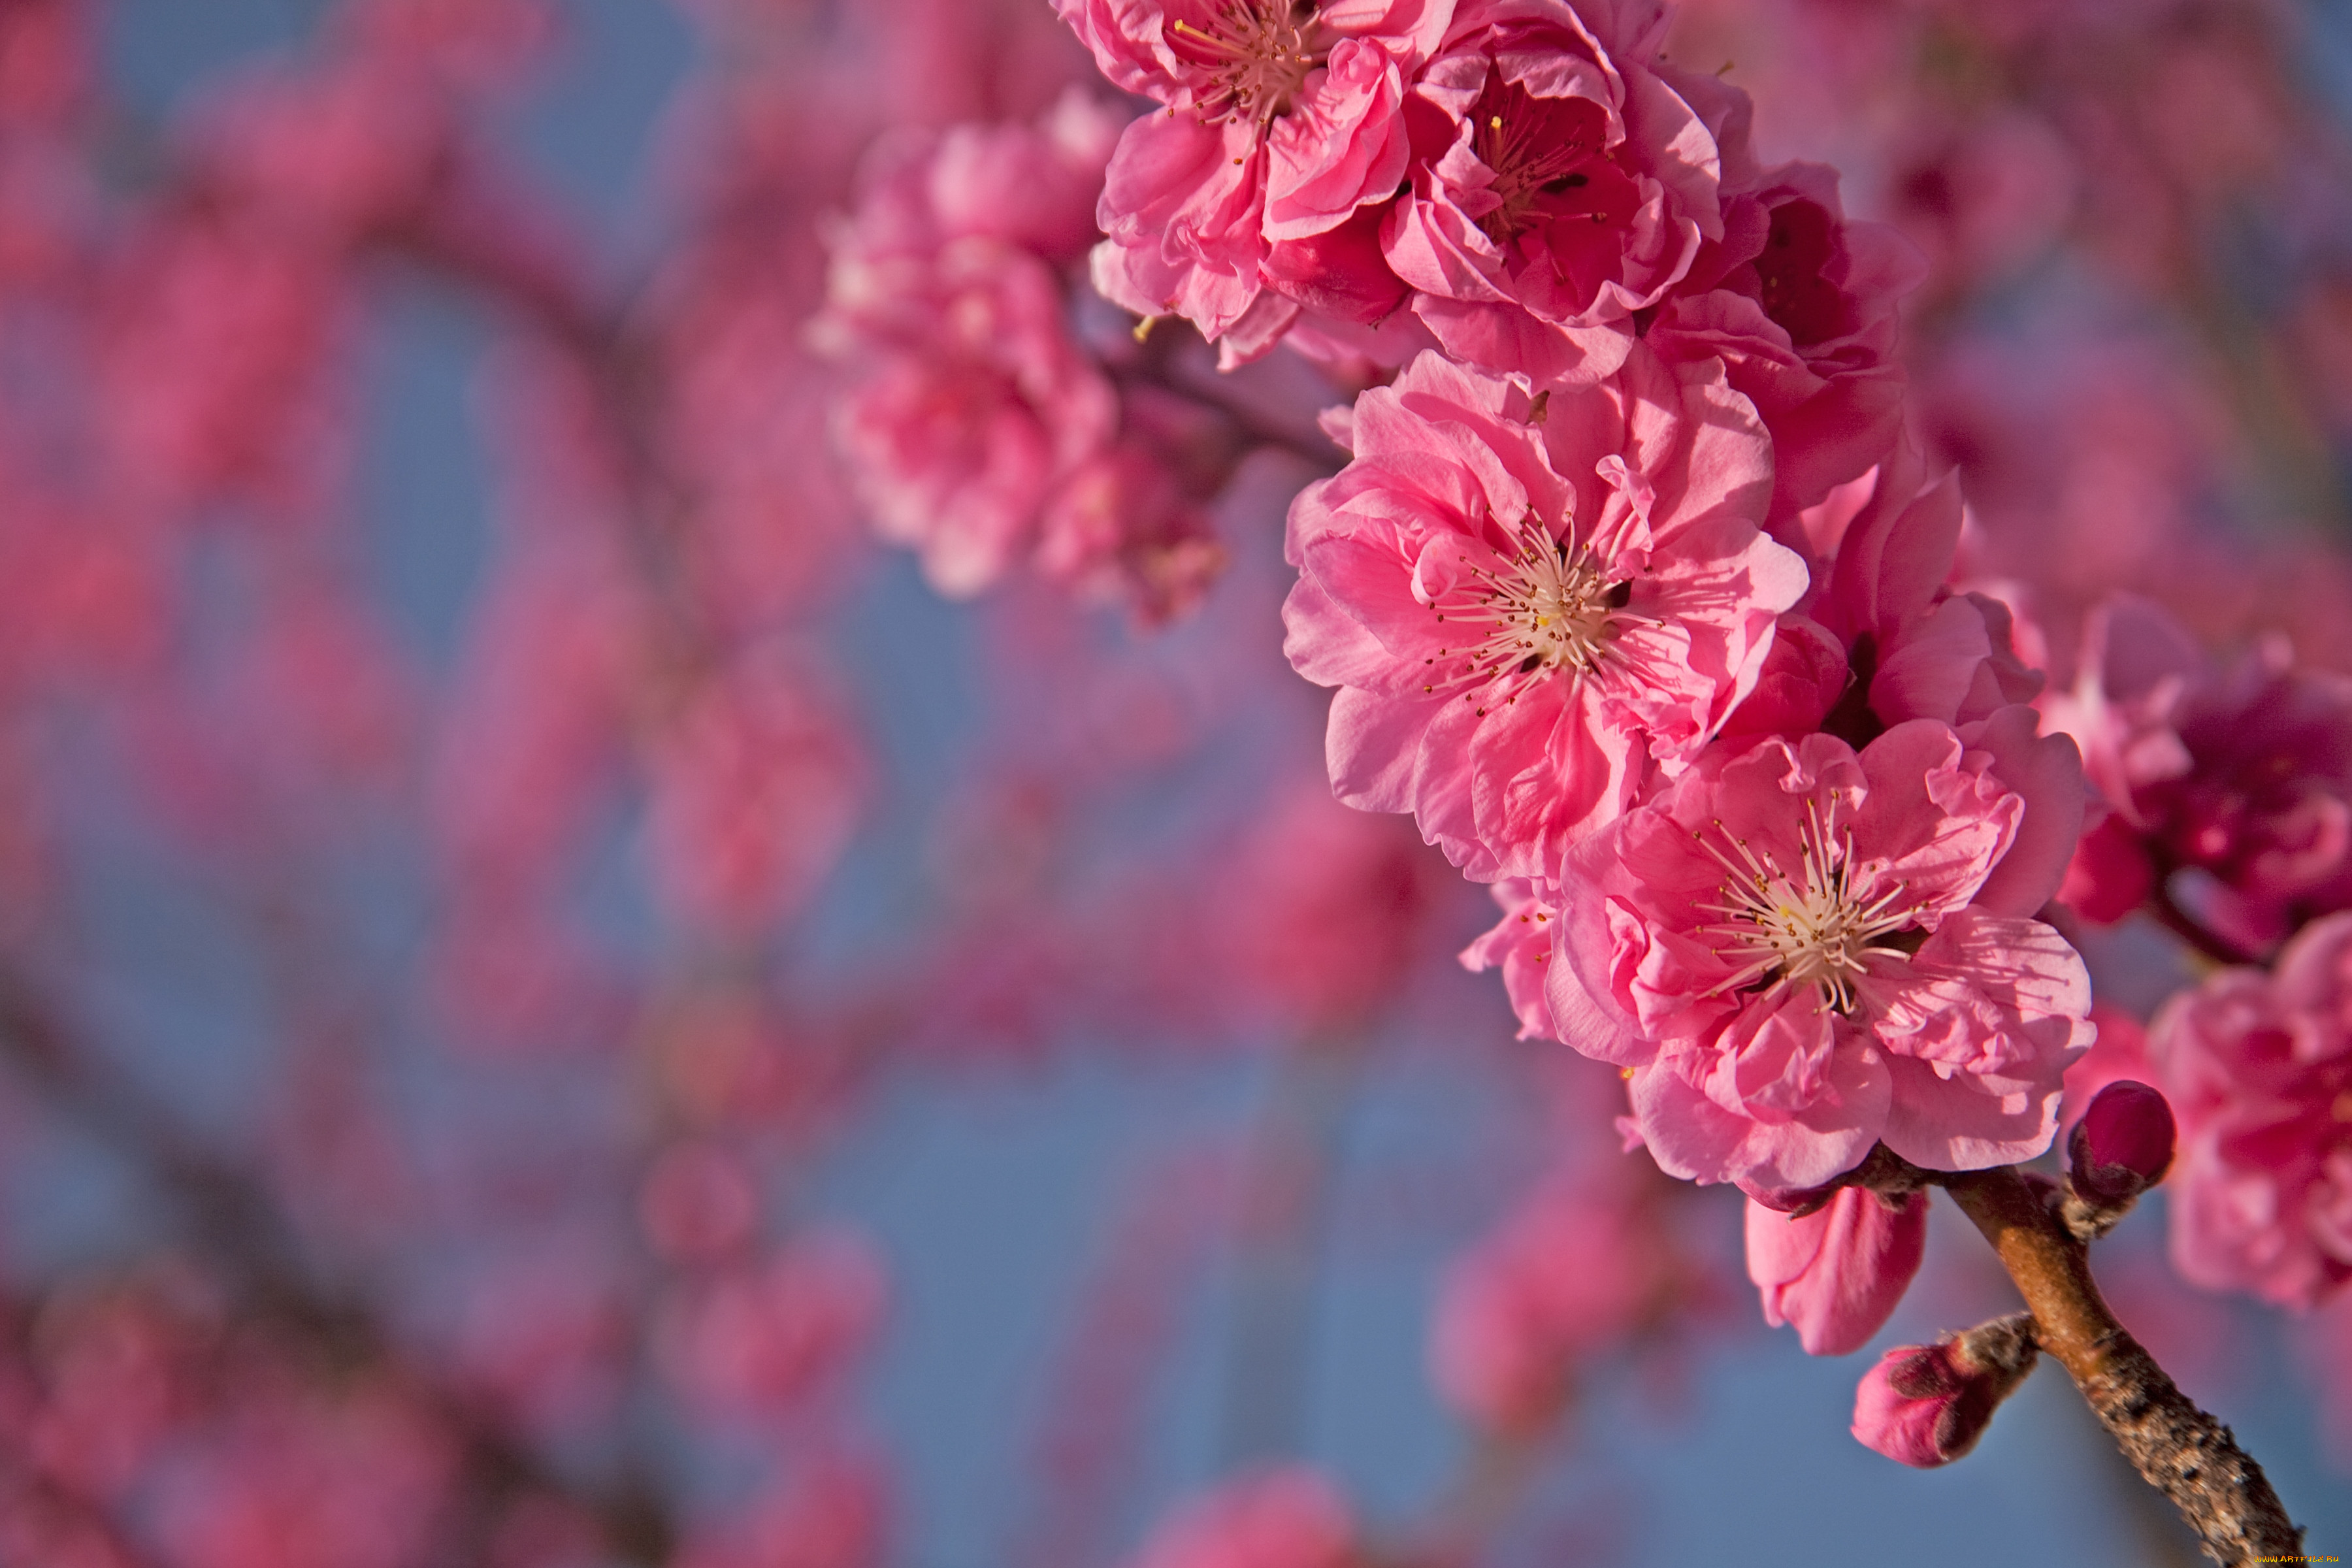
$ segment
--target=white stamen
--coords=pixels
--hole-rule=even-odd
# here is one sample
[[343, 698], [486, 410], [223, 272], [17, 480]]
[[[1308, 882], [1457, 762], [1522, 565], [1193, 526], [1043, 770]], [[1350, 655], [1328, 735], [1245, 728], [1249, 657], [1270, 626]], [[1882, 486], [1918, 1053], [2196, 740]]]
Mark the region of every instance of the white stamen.
[[1841, 836], [1831, 833], [1813, 800], [1799, 840], [1801, 865], [1792, 869], [1781, 867], [1769, 851], [1759, 854], [1744, 840], [1725, 836], [1718, 822], [1715, 837], [1693, 835], [1729, 875], [1719, 889], [1720, 902], [1698, 906], [1726, 921], [1700, 928], [1698, 934], [1714, 942], [1714, 952], [1736, 967], [1706, 994], [1719, 995], [1769, 979], [1769, 990], [1783, 985], [1815, 985], [1824, 1006], [1845, 1014], [1853, 1008], [1853, 980], [1866, 973], [1870, 956], [1907, 957], [1907, 951], [1875, 941], [1916, 922], [1917, 905], [1903, 902], [1908, 882], [1899, 881], [1880, 892], [1857, 880], [1851, 827]]
[[1554, 536], [1530, 509], [1492, 566], [1477, 565], [1433, 605], [1438, 620], [1467, 626], [1469, 647], [1439, 650], [1446, 664], [1443, 684], [1473, 683], [1465, 700], [1481, 701], [1480, 714], [1498, 702], [1516, 701], [1519, 689], [1554, 671], [1567, 670], [1572, 679], [1592, 673], [1612, 651], [1625, 584], [1612, 584], [1588, 547]]

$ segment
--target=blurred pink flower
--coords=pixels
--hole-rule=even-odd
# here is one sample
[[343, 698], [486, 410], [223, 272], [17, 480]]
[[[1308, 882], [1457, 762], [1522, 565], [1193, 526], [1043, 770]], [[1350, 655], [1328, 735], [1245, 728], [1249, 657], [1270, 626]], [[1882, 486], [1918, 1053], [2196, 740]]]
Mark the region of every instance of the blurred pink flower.
[[2265, 952], [2303, 921], [2352, 904], [2352, 679], [2296, 665], [2282, 639], [2265, 639], [2232, 668], [2210, 660], [2169, 614], [2147, 599], [2117, 595], [2095, 608], [2087, 624], [2080, 672], [2074, 690], [2044, 700], [2053, 722], [2076, 733], [2107, 815], [2078, 852], [2069, 879], [2079, 910], [2095, 919], [2116, 920], [2184, 868], [2202, 874], [2202, 882], [2182, 889], [2199, 919], [2249, 957]]
[[2169, 1208], [2174, 1264], [2186, 1278], [2209, 1288], [2247, 1290], [2274, 1303], [2307, 1309], [2336, 1293], [2352, 1275], [2352, 913], [2338, 913], [2313, 922], [2285, 944], [2273, 972], [2229, 968], [2168, 1000], [2150, 1028], [2149, 1050], [2178, 1121], [2179, 1136]]
[[1356, 1559], [1356, 1527], [1344, 1496], [1318, 1472], [1300, 1465], [1255, 1472], [1226, 1482], [1185, 1504], [1157, 1527], [1129, 1563], [1129, 1568], [1344, 1568]]
[[819, 1231], [793, 1240], [763, 1264], [735, 1267], [705, 1281], [687, 1281], [663, 1311], [656, 1333], [663, 1365], [678, 1392], [696, 1408], [756, 1417], [778, 1415], [830, 1384], [873, 1337], [887, 1306], [887, 1284], [879, 1258], [863, 1237], [845, 1229]]
[[682, 920], [735, 936], [756, 936], [802, 907], [845, 850], [862, 813], [868, 769], [862, 748], [835, 704], [819, 699], [806, 653], [759, 650], [728, 669], [710, 672], [647, 745], [647, 844], [656, 890]]
[[1520, 1201], [1500, 1228], [1451, 1266], [1439, 1296], [1431, 1349], [1434, 1380], [1450, 1402], [1481, 1425], [1507, 1432], [1538, 1431], [1557, 1411], [1583, 1362], [1622, 1355], [1634, 1334], [1662, 1314], [1681, 1283], [1677, 1260], [1660, 1218], [1631, 1201], [1622, 1184], [1567, 1172], [1550, 1176]]

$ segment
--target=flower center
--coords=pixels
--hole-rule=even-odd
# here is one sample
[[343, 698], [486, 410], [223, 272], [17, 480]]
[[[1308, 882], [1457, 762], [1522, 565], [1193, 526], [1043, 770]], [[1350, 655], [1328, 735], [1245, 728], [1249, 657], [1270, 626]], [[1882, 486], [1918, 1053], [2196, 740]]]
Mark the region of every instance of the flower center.
[[1853, 1005], [1853, 980], [1866, 972], [1869, 956], [1907, 957], [1907, 948], [1884, 944], [1877, 940], [1915, 922], [1916, 905], [1897, 906], [1908, 888], [1902, 880], [1874, 898], [1853, 885], [1853, 851], [1850, 827], [1842, 839], [1828, 831], [1816, 802], [1809, 801], [1797, 868], [1783, 868], [1769, 850], [1758, 852], [1743, 838], [1729, 838], [1717, 822], [1714, 837], [1696, 832], [1694, 837], [1729, 875], [1718, 889], [1718, 902], [1698, 906], [1724, 920], [1700, 927], [1697, 934], [1710, 940], [1712, 951], [1736, 968], [1706, 994], [1711, 996], [1754, 986], [1813, 985], [1826, 1006], [1849, 1014]]
[[1591, 152], [1578, 136], [1558, 142], [1542, 133], [1554, 129], [1534, 114], [1507, 115], [1482, 105], [1483, 116], [1474, 127], [1473, 150], [1493, 175], [1488, 189], [1498, 204], [1476, 220], [1483, 230], [1500, 245], [1516, 237], [1536, 221], [1538, 198], [1544, 195], [1560, 195], [1587, 184], [1590, 177], [1577, 171]]
[[[1433, 605], [1440, 621], [1465, 626], [1478, 641], [1463, 648], [1440, 648], [1437, 658], [1448, 660], [1447, 684], [1468, 681], [1478, 689], [1464, 694], [1482, 716], [1498, 700], [1512, 704], [1528, 681], [1564, 669], [1573, 678], [1593, 672], [1606, 657], [1616, 636], [1615, 615], [1631, 600], [1631, 582], [1612, 582], [1587, 548], [1553, 536], [1530, 509], [1511, 537], [1509, 553], [1496, 552], [1493, 565], [1479, 565]], [[1454, 658], [1464, 660], [1457, 674], [1451, 669]]]
[[1203, 26], [1178, 19], [1164, 29], [1163, 37], [1179, 58], [1204, 72], [1209, 81], [1195, 101], [1202, 121], [1213, 124], [1234, 119], [1252, 121], [1261, 129], [1290, 110], [1309, 72], [1325, 62], [1329, 41], [1312, 5], [1284, 0], [1223, 0]]

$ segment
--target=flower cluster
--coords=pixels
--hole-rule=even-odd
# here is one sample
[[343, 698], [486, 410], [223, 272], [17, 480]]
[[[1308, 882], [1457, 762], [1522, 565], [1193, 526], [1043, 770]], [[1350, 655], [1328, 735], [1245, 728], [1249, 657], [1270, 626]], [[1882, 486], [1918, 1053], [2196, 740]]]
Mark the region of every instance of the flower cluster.
[[[1250, 0], [1165, 8], [1072, 0], [1062, 10], [1109, 78], [1163, 106], [1128, 127], [1107, 171], [1096, 283], [1137, 313], [1186, 316], [1235, 364], [1284, 340], [1309, 359], [1379, 381], [1325, 422], [1352, 459], [1291, 506], [1286, 652], [1302, 675], [1333, 689], [1327, 757], [1339, 796], [1364, 809], [1407, 813], [1469, 878], [1499, 885], [1505, 921], [1465, 957], [1501, 967], [1524, 1025], [1623, 1071], [1635, 1133], [1666, 1172], [1774, 1200], [1835, 1183], [1880, 1146], [1918, 1167], [1964, 1172], [2034, 1157], [2053, 1140], [2063, 1071], [2093, 1037], [2084, 963], [2038, 912], [2056, 889], [2083, 824], [2081, 766], [2072, 741], [2042, 736], [2009, 606], [1957, 581], [1961, 497], [1903, 437], [1893, 309], [1916, 270], [1899, 239], [1843, 218], [1829, 170], [1759, 166], [1741, 93], [1664, 62], [1660, 11], [1563, 2], [1268, 7]], [[1885, 1316], [1917, 1260], [1916, 1201], [1904, 1205], [1906, 1266], [1852, 1284]], [[1808, 1345], [1857, 1343], [1848, 1315]]]
[[2276, 1303], [2309, 1308], [2339, 1292], [2352, 1278], [2352, 913], [2338, 913], [2309, 924], [2286, 945], [2271, 973], [2247, 968], [2224, 969], [2166, 1004], [2147, 1040], [2179, 1127], [2171, 1231], [2174, 1259], [2183, 1276], [2208, 1288], [2247, 1290]]
[[2352, 679], [2298, 665], [2282, 637], [2268, 638], [2233, 666], [2221, 667], [2159, 605], [2135, 595], [2116, 595], [2089, 616], [2075, 687], [2049, 700], [2053, 720], [2077, 736], [2102, 810], [2078, 847], [2064, 889], [2068, 902], [2090, 919], [2111, 922], [2153, 898], [2178, 899], [2191, 908], [2202, 926], [2246, 958], [2270, 952], [2302, 922], [2352, 907]]
[[1514, 993], [1526, 1022], [1626, 1071], [1639, 1132], [1668, 1172], [1762, 1194], [1814, 1187], [1854, 1168], [1877, 1142], [1923, 1167], [1966, 1171], [2031, 1157], [2050, 1144], [2063, 1068], [2090, 1038], [2088, 977], [2065, 941], [2033, 917], [2055, 889], [2080, 830], [2083, 788], [2073, 742], [2038, 734], [2034, 677], [2014, 655], [2007, 607], [1949, 585], [1961, 515], [1957, 489], [1893, 446], [1825, 505], [1776, 513], [1774, 465], [1804, 430], [1776, 430], [1717, 359], [1675, 364], [1637, 343], [1598, 381], [1496, 374], [1424, 352], [1388, 385], [1363, 393], [1345, 425], [1355, 460], [1292, 507], [1287, 651], [1303, 675], [1334, 688], [1328, 757], [1341, 798], [1369, 809], [1404, 811], [1473, 879], [1507, 883], [1509, 914], [1471, 961], [1520, 960]]
[[1664, 60], [1664, 6], [1516, 0], [1391, 0], [1386, 4], [1287, 4], [1286, 0], [1194, 0], [1170, 7], [1133, 0], [1056, 0], [1108, 79], [1164, 106], [1129, 127], [1108, 170], [1093, 274], [1105, 295], [1141, 315], [1181, 315], [1238, 363], [1281, 342], [1333, 366], [1395, 368], [1428, 346], [1466, 364], [1550, 381], [1606, 378], [1643, 342], [1671, 364], [1720, 364], [1734, 387], [1806, 437], [1780, 471], [1787, 497], [1801, 505], [1864, 470], [1896, 429], [1902, 382], [1892, 359], [1894, 303], [1918, 274], [1911, 252], [1887, 230], [1844, 221], [1832, 171], [1802, 163], [1764, 168], [1749, 148], [1745, 95]]
[[820, 347], [856, 371], [835, 416], [835, 445], [877, 532], [919, 552], [926, 577], [940, 593], [968, 597], [1024, 565], [1091, 597], [1128, 600], [1148, 619], [1162, 618], [1194, 600], [1223, 560], [1200, 504], [1213, 486], [1187, 468], [1185, 447], [1200, 445], [1197, 414], [1119, 392], [1102, 356], [1082, 338], [1072, 272], [1096, 234], [1088, 212], [1119, 121], [1110, 110], [1073, 89], [1034, 125], [968, 125], [887, 136], [867, 157], [857, 209], [832, 233], [825, 309], [811, 328]]

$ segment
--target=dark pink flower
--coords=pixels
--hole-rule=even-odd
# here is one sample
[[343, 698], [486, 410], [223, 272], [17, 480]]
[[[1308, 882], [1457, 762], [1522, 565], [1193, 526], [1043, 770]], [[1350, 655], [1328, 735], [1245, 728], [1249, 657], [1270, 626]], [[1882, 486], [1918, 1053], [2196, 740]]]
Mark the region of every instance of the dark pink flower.
[[2206, 923], [2251, 955], [2266, 950], [2305, 920], [2352, 905], [2352, 679], [2297, 665], [2283, 640], [2268, 638], [2231, 668], [2211, 661], [2163, 608], [2131, 595], [2115, 595], [2096, 608], [2087, 623], [2081, 670], [2074, 689], [2044, 701], [2053, 721], [2074, 732], [2108, 814], [2077, 856], [2071, 884], [2086, 915], [2117, 919], [2160, 882], [2185, 869], [2198, 873], [2198, 884], [2185, 890]]
[[1391, 199], [1406, 173], [1410, 150], [1402, 110], [1407, 83], [1448, 26], [1454, 0], [1341, 0], [1295, 5], [1284, 0], [1056, 0], [1056, 6], [1115, 84], [1166, 106], [1130, 125], [1109, 163], [1097, 217], [1108, 238], [1095, 255], [1094, 279], [1105, 296], [1140, 315], [1181, 314], [1213, 341], [1256, 310], [1264, 316], [1243, 355], [1269, 347], [1297, 306], [1265, 290], [1259, 269], [1276, 245], [1313, 244], [1355, 219], [1360, 207]]
[[1825, 1206], [1807, 1215], [1788, 1215], [1750, 1199], [1747, 1208], [1746, 1246], [1748, 1275], [1759, 1290], [1767, 1323], [1793, 1326], [1807, 1354], [1843, 1354], [1857, 1350], [1883, 1327], [1917, 1272], [1924, 1255], [1927, 1207], [1926, 1194], [1914, 1192], [1888, 1200], [1860, 1185], [1840, 1188]]
[[2068, 1147], [2069, 1185], [2088, 1202], [2107, 1206], [2126, 1204], [2163, 1178], [2175, 1154], [2176, 1121], [2161, 1092], [2145, 1083], [2116, 1079], [2098, 1092], [2072, 1133]]
[[1328, 757], [1340, 798], [1365, 809], [1414, 811], [1424, 836], [1478, 879], [1547, 875], [1561, 845], [1619, 814], [1653, 771], [1680, 772], [1757, 679], [1777, 616], [1804, 591], [1801, 563], [1757, 529], [1769, 479], [1769, 448], [1749, 406], [1712, 370], [1679, 379], [1646, 353], [1594, 386], [1551, 389], [1538, 404], [1510, 383], [1429, 356], [1420, 357], [1391, 387], [1365, 393], [1354, 415], [1355, 461], [1337, 478], [1307, 488], [1290, 510], [1289, 555], [1303, 573], [1286, 606], [1286, 652], [1307, 679], [1341, 688], [1332, 705]]
[[1964, 515], [1956, 474], [1930, 479], [1917, 453], [1905, 440], [1884, 455], [1872, 475], [1854, 482], [1854, 510], [1839, 524], [1834, 540], [1807, 537], [1803, 542], [1832, 555], [1819, 591], [1802, 608], [1847, 647], [1852, 673], [1851, 712], [1833, 715], [1830, 726], [1861, 742], [1880, 727], [1923, 717], [1964, 726], [2036, 696], [2042, 679], [2017, 658], [2011, 640], [2012, 616], [2007, 605], [1985, 595], [1958, 591], [1951, 584]]
[[1408, 112], [1414, 160], [1411, 187], [1383, 225], [1382, 248], [1391, 268], [1417, 291], [1412, 307], [1452, 354], [1473, 363], [1537, 378], [1606, 376], [1623, 362], [1635, 338], [1636, 313], [1655, 308], [1685, 279], [1704, 242], [1722, 238], [1720, 151], [1706, 120], [1655, 68], [1665, 17], [1663, 6], [1601, 5], [1575, 8], [1560, 0], [1468, 0], [1413, 88]]
[[1815, 164], [1790, 163], [1725, 199], [1724, 237], [1705, 248], [1693, 274], [1660, 311], [1645, 340], [1667, 359], [1722, 357], [1732, 385], [1753, 400], [1776, 442], [1776, 513], [1816, 504], [1831, 488], [1864, 473], [1899, 433], [1905, 376], [1894, 354], [1897, 302], [1918, 280], [1923, 263], [1906, 240], [1886, 226], [1848, 222], [1842, 214], [1835, 171]]
[[2027, 882], [2000, 876], [2018, 846], [2028, 804], [1986, 752], [1941, 723], [1919, 720], [1890, 729], [1859, 753], [1830, 734], [1764, 742], [1737, 757], [1714, 752], [1664, 795], [1569, 851], [1559, 879], [1565, 898], [1548, 994], [1561, 1037], [1586, 1054], [1631, 1069], [1633, 1113], [1654, 1158], [1672, 1174], [1738, 1183], [1752, 1194], [1818, 1185], [1858, 1164], [1874, 1142], [1929, 1169], [1970, 1170], [2035, 1156], [2051, 1142], [2064, 1066], [2090, 1041], [2088, 974], [2058, 932], [2027, 917], [2039, 904]]
[[2182, 1275], [2207, 1288], [2245, 1289], [2275, 1303], [2307, 1308], [2338, 1292], [2352, 1277], [2352, 912], [2314, 921], [2285, 945], [2272, 973], [2240, 968], [2223, 970], [2168, 1001], [2150, 1028], [2149, 1050], [2178, 1121], [2179, 1137], [2169, 1207], [2173, 1259]]

